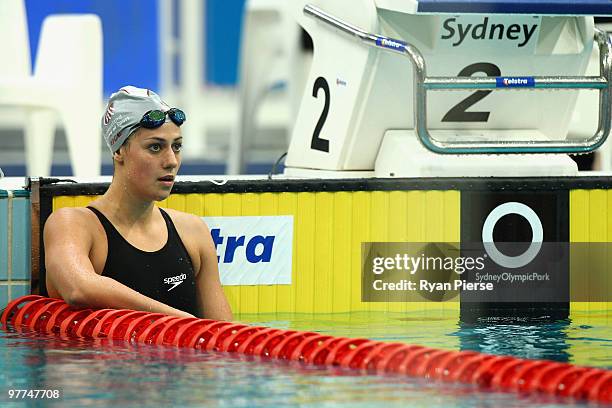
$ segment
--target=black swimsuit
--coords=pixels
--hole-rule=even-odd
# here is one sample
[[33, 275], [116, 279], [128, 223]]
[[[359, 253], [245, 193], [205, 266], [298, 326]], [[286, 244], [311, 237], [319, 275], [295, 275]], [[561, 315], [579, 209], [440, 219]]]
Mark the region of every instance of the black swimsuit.
[[199, 315], [197, 308], [195, 276], [191, 260], [168, 214], [160, 209], [168, 230], [168, 238], [164, 247], [155, 252], [146, 252], [135, 247], [125, 240], [108, 219], [98, 210], [92, 207], [87, 207], [96, 214], [105, 230], [108, 244], [108, 253], [102, 275], [112, 278], [144, 295], [175, 308], [195, 315]]

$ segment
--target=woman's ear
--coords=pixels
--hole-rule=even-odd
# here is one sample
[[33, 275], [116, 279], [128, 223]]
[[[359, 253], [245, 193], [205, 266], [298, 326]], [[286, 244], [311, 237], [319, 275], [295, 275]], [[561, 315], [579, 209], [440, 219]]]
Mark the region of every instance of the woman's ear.
[[113, 159], [116, 163], [121, 164], [123, 164], [124, 160], [124, 150], [122, 145], [114, 154], [113, 152]]

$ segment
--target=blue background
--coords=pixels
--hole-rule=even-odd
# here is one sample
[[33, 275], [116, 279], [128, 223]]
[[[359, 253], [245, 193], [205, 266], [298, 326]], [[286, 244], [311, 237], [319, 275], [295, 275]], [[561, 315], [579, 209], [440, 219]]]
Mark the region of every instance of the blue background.
[[[104, 91], [107, 96], [124, 85], [131, 84], [155, 90], [159, 90], [159, 44], [158, 31], [159, 13], [158, 2], [154, 0], [58, 0], [52, 1], [26, 0], [26, 4], [32, 59], [34, 65], [41, 26], [45, 17], [51, 14], [80, 13], [93, 13], [98, 15], [102, 21], [104, 39]], [[209, 85], [230, 86], [236, 85], [241, 23], [244, 0], [208, 0], [202, 18], [205, 23], [205, 73], [203, 80]], [[174, 10], [178, 6], [174, 0]]]

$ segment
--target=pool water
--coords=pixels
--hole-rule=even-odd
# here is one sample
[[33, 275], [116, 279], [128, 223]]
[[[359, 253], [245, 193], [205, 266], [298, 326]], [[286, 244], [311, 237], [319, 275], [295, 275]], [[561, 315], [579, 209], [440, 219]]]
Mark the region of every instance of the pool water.
[[[148, 406], [217, 406], [240, 407], [300, 406], [342, 407], [399, 406], [456, 407], [489, 406], [522, 407], [526, 405], [545, 407], [587, 406], [585, 403], [545, 396], [526, 396], [482, 390], [468, 385], [441, 383], [395, 375], [372, 375], [346, 369], [319, 367], [228, 353], [209, 353], [188, 349], [132, 344], [121, 341], [77, 339], [0, 330], [0, 405], [5, 406], [46, 405], [67, 407]], [[381, 313], [355, 313], [328, 315], [240, 315], [241, 322], [298, 330], [311, 330], [340, 336], [361, 337], [387, 341], [399, 341], [449, 349], [475, 350], [495, 354], [507, 354], [529, 358], [542, 358], [612, 369], [612, 324], [605, 313], [586, 313], [561, 322], [546, 324], [490, 324], [460, 325], [452, 312], [416, 312], [405, 314]], [[10, 389], [43, 389], [60, 390], [59, 400], [8, 399]]]

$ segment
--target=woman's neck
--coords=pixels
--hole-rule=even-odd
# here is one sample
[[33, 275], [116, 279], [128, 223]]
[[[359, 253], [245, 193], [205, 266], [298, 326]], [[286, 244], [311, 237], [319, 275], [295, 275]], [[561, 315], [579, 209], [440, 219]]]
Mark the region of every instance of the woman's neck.
[[155, 206], [152, 200], [145, 200], [137, 196], [126, 186], [122, 185], [114, 180], [108, 189], [98, 202], [113, 220], [122, 224], [132, 225], [139, 223], [147, 223], [154, 215], [153, 211]]

